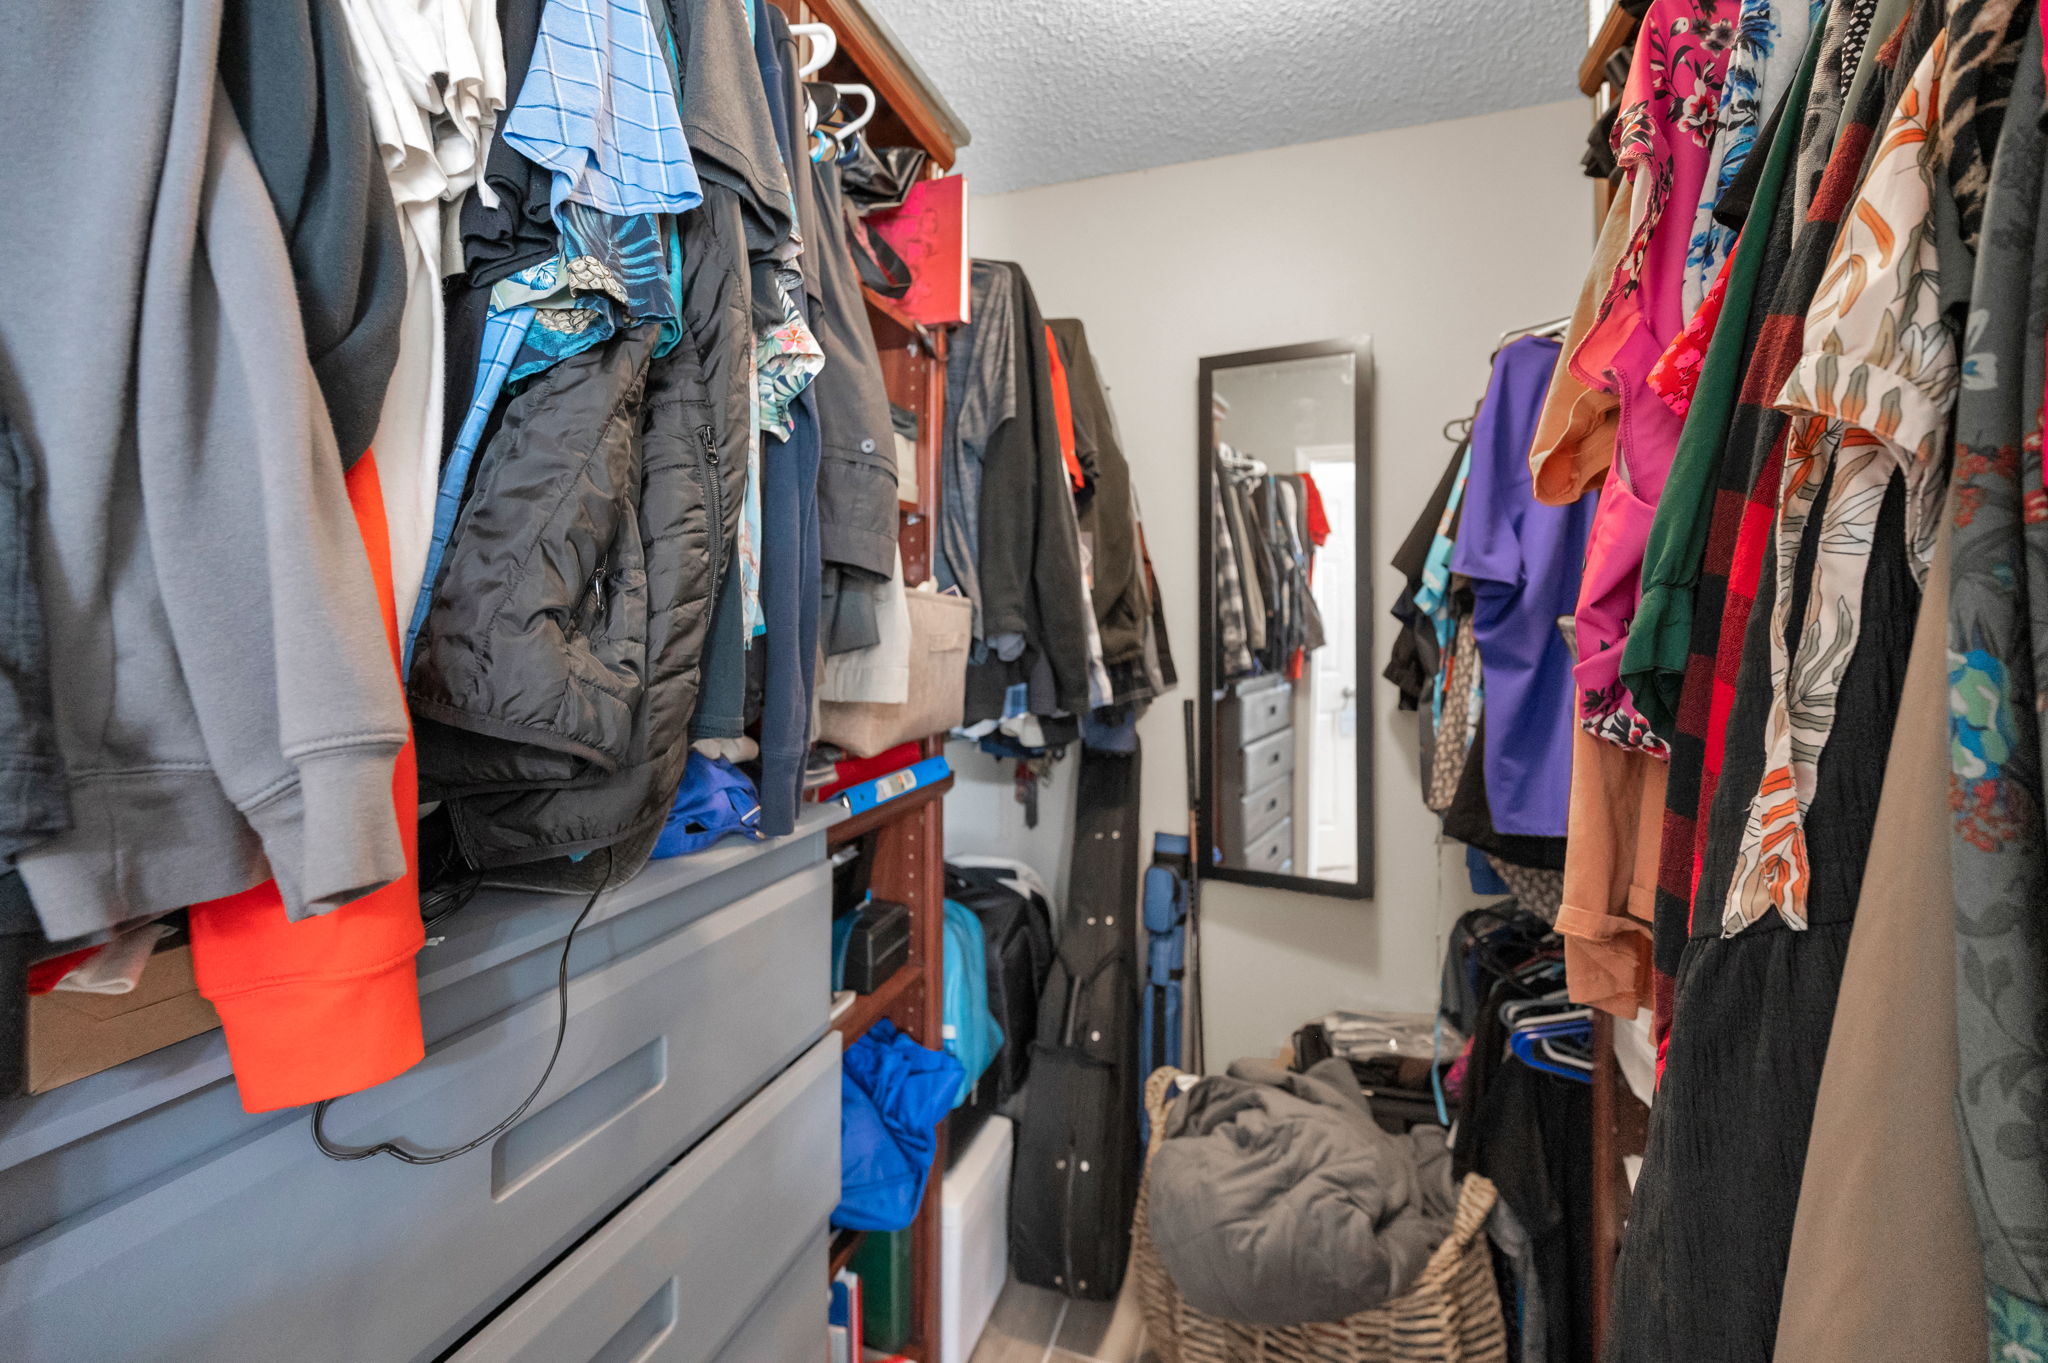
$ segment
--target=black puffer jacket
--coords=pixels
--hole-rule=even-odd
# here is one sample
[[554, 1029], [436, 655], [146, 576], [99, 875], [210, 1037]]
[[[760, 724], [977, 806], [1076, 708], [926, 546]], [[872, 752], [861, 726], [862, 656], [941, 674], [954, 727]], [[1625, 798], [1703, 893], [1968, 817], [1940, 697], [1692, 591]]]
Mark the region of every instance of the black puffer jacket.
[[[556, 365], [510, 404], [453, 536], [410, 676], [424, 797], [447, 799], [459, 848], [494, 883], [577, 889], [629, 877], [645, 862], [681, 779], [713, 603], [732, 556], [747, 471], [750, 293], [739, 205], [721, 187], [706, 185], [706, 204], [683, 219], [684, 338], [671, 354], [654, 360], [655, 328], [643, 326]], [[568, 861], [604, 847], [611, 856]]]
[[554, 365], [510, 402], [451, 537], [409, 677], [425, 799], [584, 782], [617, 768], [625, 757], [644, 680], [647, 611], [646, 572], [636, 509], [642, 467], [640, 429], [647, 372], [657, 337], [652, 325], [632, 330]]
[[[715, 603], [731, 564], [747, 474], [751, 371], [746, 361], [753, 334], [740, 201], [722, 186], [706, 185], [704, 204], [682, 221], [684, 340], [672, 354], [652, 361], [645, 391], [638, 524], [645, 565], [647, 612], [644, 684], [627, 750], [617, 770], [587, 784], [462, 799], [451, 811], [460, 844], [493, 884], [582, 892], [629, 878], [646, 862], [682, 779]], [[607, 858], [565, 859], [602, 845], [612, 849]]]

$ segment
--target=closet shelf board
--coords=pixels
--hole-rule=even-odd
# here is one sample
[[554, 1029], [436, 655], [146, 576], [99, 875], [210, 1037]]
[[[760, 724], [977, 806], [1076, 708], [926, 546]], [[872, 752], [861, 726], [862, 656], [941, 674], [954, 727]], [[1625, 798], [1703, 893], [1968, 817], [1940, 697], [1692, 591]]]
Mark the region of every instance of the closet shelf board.
[[923, 969], [917, 962], [909, 962], [899, 967], [876, 991], [858, 997], [852, 1007], [834, 1021], [834, 1026], [849, 1045], [878, 1021], [898, 1012], [899, 1006], [923, 981]]
[[906, 794], [845, 819], [828, 830], [828, 845], [836, 847], [855, 840], [869, 832], [931, 802], [942, 799], [952, 787], [955, 778], [950, 775], [929, 786], [920, 787]]

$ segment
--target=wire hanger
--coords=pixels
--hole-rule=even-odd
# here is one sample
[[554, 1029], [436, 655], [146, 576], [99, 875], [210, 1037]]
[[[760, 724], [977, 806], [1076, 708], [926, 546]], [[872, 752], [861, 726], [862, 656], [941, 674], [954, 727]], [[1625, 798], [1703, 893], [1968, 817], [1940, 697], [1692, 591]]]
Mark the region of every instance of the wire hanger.
[[1442, 428], [1442, 435], [1448, 442], [1461, 445], [1470, 440], [1473, 428], [1479, 409], [1479, 404], [1475, 404], [1473, 411], [1463, 417], [1453, 418], [1446, 422]]
[[790, 32], [794, 37], [811, 39], [813, 44], [809, 60], [800, 65], [798, 75], [806, 79], [820, 70], [836, 56], [838, 45], [837, 33], [828, 25], [823, 23], [805, 23], [790, 26]]
[[1525, 336], [1561, 336], [1568, 328], [1572, 318], [1568, 315], [1526, 327], [1511, 329], [1502, 333], [1496, 346], [1496, 352], [1507, 344], [1509, 340]]

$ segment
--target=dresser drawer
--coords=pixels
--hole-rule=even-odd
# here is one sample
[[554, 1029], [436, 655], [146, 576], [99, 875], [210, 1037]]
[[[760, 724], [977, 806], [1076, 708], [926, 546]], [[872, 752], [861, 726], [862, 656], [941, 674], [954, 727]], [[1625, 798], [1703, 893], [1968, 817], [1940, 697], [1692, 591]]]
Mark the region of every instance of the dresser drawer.
[[1290, 727], [1246, 744], [1243, 751], [1242, 766], [1244, 788], [1247, 792], [1262, 788], [1291, 776], [1295, 767], [1297, 733]]
[[1228, 746], [1241, 746], [1290, 725], [1294, 698], [1294, 687], [1281, 677], [1271, 676], [1234, 684], [1219, 710], [1222, 743]]
[[[840, 1049], [836, 1033], [823, 1040], [448, 1357], [448, 1363], [712, 1363], [731, 1344], [754, 1350], [748, 1331], [761, 1307], [788, 1305], [768, 1299], [792, 1261], [802, 1257], [810, 1271], [814, 1350], [784, 1356], [793, 1360], [823, 1356], [825, 1267], [816, 1252], [839, 1189]], [[763, 1326], [762, 1347], [780, 1340], [772, 1320]]]
[[1221, 848], [1229, 865], [1242, 865], [1249, 849], [1280, 821], [1290, 816], [1293, 787], [1293, 780], [1284, 778], [1272, 781], [1225, 807], [1221, 841]]
[[829, 1226], [820, 1224], [813, 1239], [752, 1310], [745, 1324], [716, 1356], [716, 1363], [805, 1363], [824, 1357], [823, 1344], [829, 1307]]
[[1250, 844], [1241, 869], [1279, 874], [1290, 874], [1293, 851], [1293, 825], [1290, 817], [1282, 820]]
[[[255, 1126], [206, 1121], [209, 1104], [172, 1105], [6, 1170], [9, 1196], [62, 1191], [154, 1128], [170, 1146], [196, 1151], [174, 1167], [68, 1214], [0, 1252], [0, 1338], [26, 1363], [275, 1363], [400, 1363], [436, 1357], [812, 1045], [827, 1027], [829, 874], [818, 864], [574, 976], [563, 1054], [535, 1109], [489, 1145], [444, 1164], [411, 1168], [384, 1156], [340, 1164], [317, 1153], [304, 1110]], [[325, 1125], [330, 1140], [345, 1147], [389, 1139], [425, 1151], [471, 1140], [515, 1107], [544, 1066], [555, 1035], [558, 1003], [552, 988], [446, 1037], [414, 1071], [335, 1105]]]

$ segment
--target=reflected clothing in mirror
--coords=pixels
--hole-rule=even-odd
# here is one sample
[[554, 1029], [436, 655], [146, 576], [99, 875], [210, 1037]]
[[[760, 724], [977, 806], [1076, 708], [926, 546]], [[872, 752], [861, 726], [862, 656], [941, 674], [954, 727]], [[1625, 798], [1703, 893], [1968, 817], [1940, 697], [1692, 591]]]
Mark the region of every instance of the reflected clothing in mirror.
[[1226, 678], [1255, 672], [1284, 674], [1291, 679], [1300, 678], [1306, 654], [1325, 643], [1321, 616], [1311, 589], [1314, 550], [1328, 537], [1328, 523], [1313, 478], [1305, 473], [1278, 475], [1246, 472], [1246, 465], [1257, 466], [1223, 445], [1218, 447], [1216, 499], [1230, 499], [1226, 519], [1218, 517], [1215, 588], [1219, 619], [1232, 622], [1216, 631], [1219, 673]]
[[1201, 509], [1203, 514], [1204, 674], [1201, 826], [1207, 843], [1200, 874], [1355, 898], [1370, 894], [1370, 725], [1361, 722], [1363, 638], [1369, 635], [1367, 477], [1358, 465], [1365, 430], [1369, 361], [1359, 342], [1331, 342], [1202, 361]]

